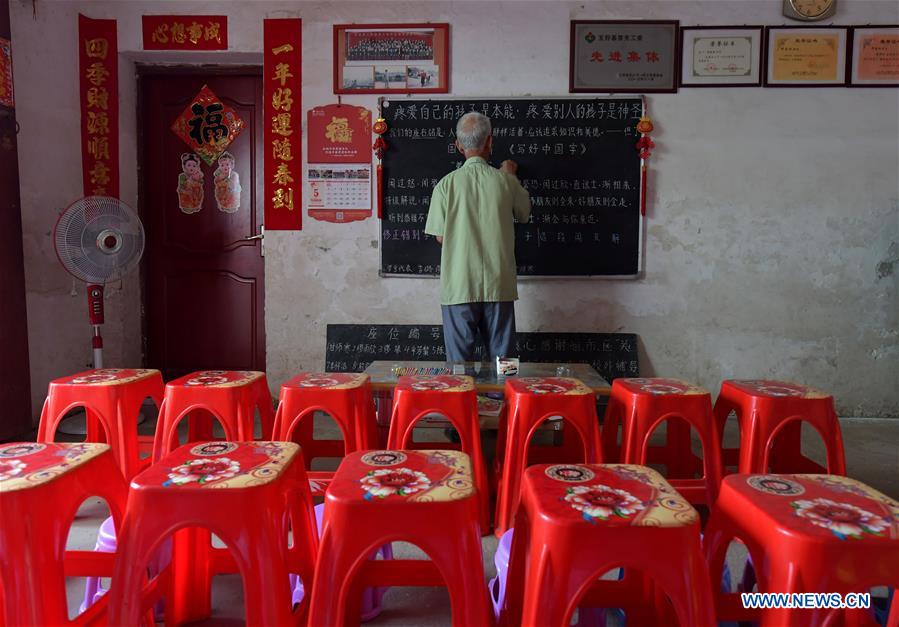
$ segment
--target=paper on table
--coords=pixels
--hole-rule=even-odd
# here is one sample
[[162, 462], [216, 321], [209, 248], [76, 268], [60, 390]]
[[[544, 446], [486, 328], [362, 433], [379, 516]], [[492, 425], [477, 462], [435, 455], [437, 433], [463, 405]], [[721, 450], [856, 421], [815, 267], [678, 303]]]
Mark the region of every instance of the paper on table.
[[498, 416], [501, 412], [503, 405], [503, 401], [501, 400], [491, 398], [482, 395], [478, 395], [478, 412], [480, 415], [493, 416]]

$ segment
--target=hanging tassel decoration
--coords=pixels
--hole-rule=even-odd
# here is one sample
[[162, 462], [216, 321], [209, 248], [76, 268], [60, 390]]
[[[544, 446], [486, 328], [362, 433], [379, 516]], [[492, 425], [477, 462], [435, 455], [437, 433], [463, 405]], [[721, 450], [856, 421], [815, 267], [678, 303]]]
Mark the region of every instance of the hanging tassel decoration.
[[383, 191], [382, 168], [382, 161], [388, 145], [383, 136], [387, 131], [388, 127], [386, 121], [383, 117], [379, 117], [375, 122], [372, 128], [377, 137], [373, 145], [373, 149], [378, 160], [378, 164], [376, 169], [377, 179], [377, 219], [383, 219]]
[[376, 169], [377, 181], [377, 219], [383, 219], [383, 192], [382, 169], [381, 163], [379, 162]]
[[636, 142], [636, 148], [642, 161], [641, 168], [641, 195], [640, 208], [641, 216], [646, 216], [646, 199], [648, 194], [647, 185], [647, 165], [651, 152], [655, 145], [649, 135], [653, 131], [654, 127], [652, 122], [649, 116], [643, 115], [635, 128], [641, 135], [640, 139]]

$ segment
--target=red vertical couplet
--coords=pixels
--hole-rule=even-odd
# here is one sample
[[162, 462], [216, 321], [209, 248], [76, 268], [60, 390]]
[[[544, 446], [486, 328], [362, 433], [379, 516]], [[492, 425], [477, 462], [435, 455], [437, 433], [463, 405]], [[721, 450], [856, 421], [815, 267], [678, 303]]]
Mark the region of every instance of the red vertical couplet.
[[11, 45], [10, 40], [0, 36], [0, 105], [10, 108], [15, 108], [12, 70]]
[[298, 19], [265, 19], [263, 28], [264, 64], [264, 161], [265, 205], [264, 220], [266, 230], [302, 230], [302, 182], [301, 165], [302, 161], [301, 110], [301, 33], [302, 21]]
[[112, 19], [92, 19], [79, 14], [78, 20], [79, 32], [78, 41], [83, 180], [84, 195], [103, 195], [119, 198], [118, 126], [117, 21]]

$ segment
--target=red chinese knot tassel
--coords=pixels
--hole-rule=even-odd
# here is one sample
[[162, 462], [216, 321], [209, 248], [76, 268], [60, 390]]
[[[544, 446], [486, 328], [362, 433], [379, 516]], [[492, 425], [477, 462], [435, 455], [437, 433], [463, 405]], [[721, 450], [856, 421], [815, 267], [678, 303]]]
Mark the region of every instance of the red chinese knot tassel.
[[388, 146], [387, 141], [381, 136], [389, 130], [386, 121], [383, 117], [378, 117], [372, 128], [377, 137], [373, 145], [373, 149], [378, 160], [377, 171], [377, 215], [378, 219], [382, 219], [383, 215], [383, 197], [382, 160]]
[[635, 128], [641, 135], [635, 146], [643, 163], [641, 165], [641, 197], [640, 206], [641, 216], [646, 216], [646, 199], [648, 192], [646, 185], [647, 177], [647, 162], [655, 145], [649, 136], [654, 128], [652, 121], [648, 116], [643, 115]]

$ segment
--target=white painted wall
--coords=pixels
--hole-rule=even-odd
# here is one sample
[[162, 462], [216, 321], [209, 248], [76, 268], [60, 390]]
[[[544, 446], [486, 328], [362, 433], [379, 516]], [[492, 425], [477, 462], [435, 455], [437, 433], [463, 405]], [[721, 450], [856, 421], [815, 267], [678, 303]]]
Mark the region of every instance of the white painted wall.
[[[520, 331], [629, 331], [640, 335], [643, 373], [688, 378], [716, 391], [723, 377], [767, 377], [798, 380], [834, 392], [841, 415], [899, 416], [899, 308], [896, 297], [899, 266], [899, 89], [695, 89], [648, 97], [657, 148], [651, 160], [645, 279], [638, 281], [529, 281], [521, 283], [517, 312]], [[50, 237], [56, 212], [78, 197], [81, 189], [76, 40], [76, 14], [119, 19], [122, 199], [137, 206], [135, 90], [133, 60], [225, 64], [260, 60], [263, 17], [301, 17], [304, 21], [304, 108], [331, 103], [332, 23], [442, 21], [452, 23], [452, 96], [566, 96], [569, 19], [678, 18], [682, 24], [781, 24], [780, 0], [612, 2], [393, 2], [206, 2], [37, 0], [35, 20], [31, 0], [11, 0], [15, 84], [21, 130], [19, 150], [33, 392], [37, 412], [49, 379], [85, 367], [90, 357], [83, 288], [71, 297], [72, 282], [56, 261]], [[431, 323], [439, 321], [437, 281], [378, 278], [377, 221], [337, 225], [306, 219], [303, 232], [267, 234], [266, 316], [268, 371], [273, 389], [297, 370], [323, 367], [326, 323]], [[228, 53], [141, 53], [140, 15], [147, 13], [228, 13]], [[105, 333], [109, 364], [137, 364], [141, 361], [139, 284], [136, 275], [108, 289]], [[899, 4], [884, 1], [841, 0], [835, 23], [899, 23]], [[354, 96], [344, 100], [374, 108], [375, 96]]]

